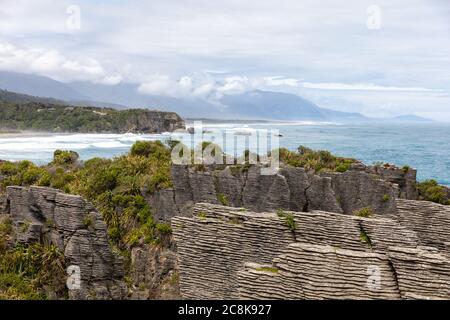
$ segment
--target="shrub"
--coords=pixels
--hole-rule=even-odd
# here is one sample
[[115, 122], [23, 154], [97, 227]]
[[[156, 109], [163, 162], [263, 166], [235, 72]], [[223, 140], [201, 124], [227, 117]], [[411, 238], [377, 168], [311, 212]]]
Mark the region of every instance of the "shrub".
[[354, 159], [338, 157], [333, 155], [329, 151], [321, 150], [315, 151], [309, 148], [303, 146], [299, 146], [296, 152], [283, 148], [271, 151], [271, 155], [278, 152], [280, 161], [295, 167], [303, 167], [309, 170], [311, 169], [317, 172], [324, 171], [329, 171], [344, 172], [348, 170], [351, 164], [355, 162]]
[[390, 196], [388, 194], [384, 194], [382, 200], [384, 202], [388, 202], [390, 200]]
[[423, 200], [430, 201], [441, 204], [445, 205], [449, 205], [450, 201], [447, 193], [444, 187], [439, 185], [436, 180], [431, 179], [418, 183], [419, 196]]
[[160, 152], [167, 148], [159, 141], [137, 141], [132, 145], [130, 153], [133, 156], [142, 156], [147, 157], [152, 154], [154, 154]]
[[353, 211], [353, 213], [354, 215], [360, 217], [371, 217], [374, 213], [372, 208], [370, 207], [366, 207], [361, 209]]
[[156, 226], [156, 229], [160, 232], [164, 234], [170, 234], [172, 231], [170, 224], [160, 223], [159, 222]]
[[292, 213], [288, 213], [281, 209], [278, 209], [277, 212], [277, 216], [280, 218], [284, 219], [286, 224], [289, 229], [290, 230], [294, 232], [296, 229], [296, 225], [294, 217]]
[[79, 158], [79, 154], [73, 151], [59, 150], [54, 151], [53, 164], [58, 165], [66, 166], [71, 165], [75, 165]]

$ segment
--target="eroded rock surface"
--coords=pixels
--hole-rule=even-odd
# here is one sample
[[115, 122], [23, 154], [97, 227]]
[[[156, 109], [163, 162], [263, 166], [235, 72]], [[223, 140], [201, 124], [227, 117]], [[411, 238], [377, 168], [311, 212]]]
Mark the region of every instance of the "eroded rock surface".
[[69, 290], [70, 299], [122, 299], [127, 295], [127, 290], [123, 281], [124, 273], [122, 260], [112, 252], [108, 239], [106, 225], [101, 216], [95, 208], [81, 197], [62, 193], [55, 189], [39, 187], [6, 187], [6, 213], [12, 220], [14, 227], [15, 242], [30, 244], [34, 242], [52, 243], [65, 255], [66, 266], [75, 266], [80, 267], [81, 285], [79, 289]]
[[[425, 247], [423, 243], [430, 243], [430, 234], [423, 234], [409, 228], [409, 224], [392, 216], [379, 215], [367, 218], [321, 211], [301, 212], [285, 212], [280, 216], [273, 212], [265, 213], [252, 212], [247, 209], [200, 203], [195, 205], [193, 217], [176, 217], [172, 219], [173, 232], [177, 245], [181, 296], [187, 299], [261, 299], [406, 299], [419, 298], [423, 299], [450, 298], [449, 257], [445, 248]], [[448, 243], [448, 233], [434, 233], [434, 243]], [[427, 212], [432, 216], [448, 226], [448, 220], [442, 219], [439, 212]]]
[[276, 175], [261, 175], [261, 166], [257, 165], [242, 167], [228, 166], [224, 168], [209, 167], [202, 171], [198, 170], [194, 167], [174, 165], [171, 172], [174, 189], [159, 191], [153, 196], [156, 200], [156, 208], [155, 212], [157, 220], [169, 221], [173, 217], [179, 215], [190, 215], [194, 204], [202, 202], [214, 204], [224, 204], [235, 207], [242, 207], [258, 212], [281, 209], [299, 211], [322, 210], [332, 212], [350, 214], [365, 207], [370, 207], [378, 214], [391, 214], [396, 212], [395, 201], [399, 194], [398, 185], [381, 179], [378, 175], [361, 170], [352, 170], [342, 173], [333, 173], [315, 174], [304, 169], [283, 165]]

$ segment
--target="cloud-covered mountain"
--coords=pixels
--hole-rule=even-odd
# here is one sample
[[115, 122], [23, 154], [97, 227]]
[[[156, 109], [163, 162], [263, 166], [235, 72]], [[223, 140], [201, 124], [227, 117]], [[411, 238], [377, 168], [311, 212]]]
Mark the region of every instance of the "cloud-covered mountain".
[[235, 95], [225, 95], [220, 101], [224, 106], [224, 112], [227, 116], [236, 114], [240, 117], [266, 119], [291, 120], [318, 120], [322, 121], [333, 120], [363, 120], [367, 118], [357, 113], [348, 113], [331, 110], [319, 107], [315, 104], [303, 98], [293, 94], [257, 90]]
[[0, 89], [6, 90], [38, 97], [49, 97], [66, 101], [79, 100], [87, 100], [88, 98], [84, 96], [68, 85], [50, 78], [42, 76], [27, 74], [11, 72], [0, 71]]
[[16, 92], [39, 97], [48, 97], [73, 103], [79, 105], [89, 105], [119, 107], [143, 107], [165, 111], [175, 111], [183, 117], [192, 118], [243, 119], [307, 120], [320, 121], [329, 121], [333, 120], [346, 121], [359, 121], [368, 119], [360, 114], [341, 112], [322, 108], [303, 98], [293, 94], [258, 90], [232, 95], [224, 95], [220, 98], [207, 100], [193, 97], [185, 97], [181, 98], [151, 95], [146, 95], [139, 92], [137, 84], [122, 83], [115, 85], [109, 85], [95, 84], [91, 82], [76, 82], [65, 84], [45, 77], [6, 72], [0, 72], [0, 89], [5, 89]]

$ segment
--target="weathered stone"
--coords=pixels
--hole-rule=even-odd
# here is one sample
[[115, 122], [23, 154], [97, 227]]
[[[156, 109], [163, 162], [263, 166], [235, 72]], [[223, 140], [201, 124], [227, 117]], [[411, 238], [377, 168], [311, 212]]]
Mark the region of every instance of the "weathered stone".
[[393, 265], [396, 271], [396, 276], [398, 279], [399, 289], [403, 298], [413, 298], [417, 296], [427, 299], [450, 299], [450, 262], [449, 257], [434, 250], [430, 250], [426, 248], [412, 248], [390, 247], [388, 254], [389, 258]]
[[243, 270], [238, 272], [239, 290], [240, 299], [389, 299], [399, 299], [401, 296], [396, 282], [395, 275], [387, 257], [381, 254], [361, 251], [354, 251], [328, 246], [299, 243], [293, 243], [288, 245], [281, 255], [275, 259], [273, 265], [260, 265], [252, 263], [245, 264]]
[[180, 295], [178, 285], [178, 278], [176, 252], [169, 247], [150, 245], [145, 245], [141, 247], [136, 247], [131, 250], [131, 275], [133, 283], [133, 293], [130, 299], [135, 299], [139, 300], [146, 299], [179, 299]]
[[304, 168], [297, 168], [281, 164], [280, 170], [274, 175], [261, 175], [261, 165], [248, 166], [245, 170], [236, 166], [221, 168], [206, 165], [205, 170], [200, 171], [188, 166], [177, 165], [172, 167], [171, 173], [174, 186], [174, 201], [160, 201], [161, 195], [147, 197], [152, 206], [156, 208], [156, 216], [167, 221], [172, 217], [178, 215], [188, 215], [192, 213], [193, 204], [201, 202], [219, 204], [219, 195], [226, 197], [228, 205], [235, 207], [243, 207], [258, 212], [281, 209], [298, 211], [321, 210], [332, 212], [350, 214], [365, 207], [370, 207], [378, 214], [394, 214], [396, 209], [395, 202], [398, 192], [398, 186], [380, 179], [377, 175], [368, 173], [362, 170], [352, 170], [342, 173], [334, 173], [314, 174], [314, 172], [306, 172]]
[[[173, 234], [176, 242], [180, 277], [180, 292], [184, 299], [262, 299], [389, 299], [423, 297], [430, 299], [438, 297], [450, 297], [448, 290], [448, 267], [449, 259], [445, 252], [435, 248], [423, 248], [417, 233], [391, 217], [377, 215], [369, 218], [320, 211], [302, 212], [285, 211], [279, 216], [275, 213], [261, 213], [251, 212], [245, 209], [200, 203], [194, 207], [194, 217], [176, 217], [172, 219]], [[414, 290], [414, 271], [421, 272], [420, 283]], [[447, 241], [447, 235], [439, 234], [443, 241]], [[291, 215], [294, 225], [287, 220]]]
[[117, 299], [124, 298], [127, 290], [123, 280], [124, 273], [121, 260], [112, 253], [108, 240], [106, 225], [98, 211], [89, 203], [79, 196], [64, 194], [54, 189], [38, 187], [7, 187], [6, 195], [9, 205], [8, 213], [12, 220], [15, 227], [15, 241], [29, 244], [35, 242], [42, 241], [56, 245], [60, 251], [64, 253], [67, 266], [79, 266], [81, 273], [81, 289], [68, 290], [71, 299]]
[[397, 199], [398, 214], [394, 216], [399, 222], [399, 223], [407, 228], [416, 232], [422, 245], [437, 247], [441, 249], [445, 249], [445, 243], [449, 241], [450, 237], [450, 206], [447, 206], [427, 201], [420, 201]]
[[384, 166], [366, 166], [366, 172], [378, 175], [380, 178], [392, 183], [397, 184], [399, 192], [398, 195], [399, 198], [413, 200], [417, 200], [418, 194], [416, 182], [416, 178], [417, 172], [415, 169], [407, 167], [403, 168], [398, 168], [389, 164]]

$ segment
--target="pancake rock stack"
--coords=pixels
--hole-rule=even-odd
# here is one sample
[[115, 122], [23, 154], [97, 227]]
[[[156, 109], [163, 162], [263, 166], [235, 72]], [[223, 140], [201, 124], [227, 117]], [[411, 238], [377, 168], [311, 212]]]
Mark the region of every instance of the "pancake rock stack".
[[[187, 299], [450, 299], [450, 256], [447, 250], [449, 213], [444, 206], [421, 201], [399, 200], [399, 213], [394, 215], [377, 215], [367, 218], [323, 211], [293, 212], [286, 211], [258, 213], [243, 209], [204, 203], [195, 204], [193, 217], [178, 216], [172, 219], [174, 237], [177, 244], [181, 296]], [[406, 217], [411, 212], [441, 224], [437, 232], [423, 230]]]

